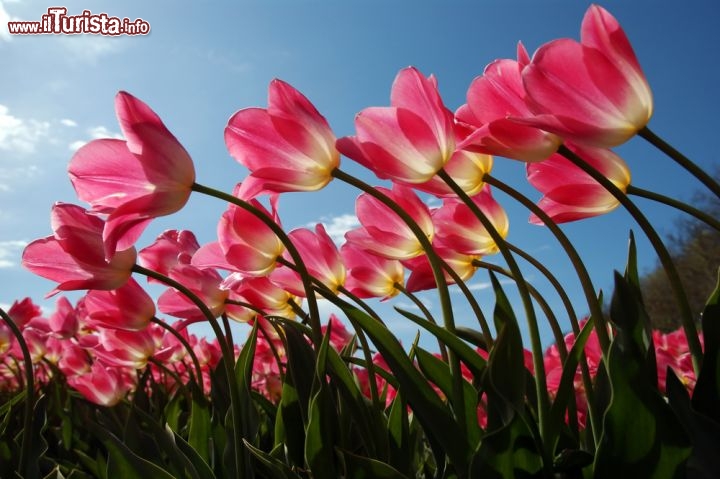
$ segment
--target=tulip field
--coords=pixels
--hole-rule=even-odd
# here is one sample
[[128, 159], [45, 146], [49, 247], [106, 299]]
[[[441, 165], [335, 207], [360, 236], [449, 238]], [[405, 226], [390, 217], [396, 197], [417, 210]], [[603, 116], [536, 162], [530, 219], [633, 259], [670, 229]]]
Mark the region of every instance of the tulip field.
[[[718, 233], [720, 219], [663, 191], [639, 190], [617, 148], [629, 141], [647, 141], [684, 170], [704, 193], [720, 198], [719, 180], [651, 131], [648, 125], [654, 113], [651, 89], [625, 32], [610, 12], [593, 4], [582, 19], [579, 40], [564, 38], [543, 43], [532, 55], [519, 43], [516, 58], [495, 60], [468, 85], [466, 103], [451, 111], [440, 95], [437, 78], [411, 66], [401, 69], [390, 86], [390, 105], [365, 107], [354, 117], [355, 134], [338, 138], [324, 116], [302, 92], [279, 78], [269, 84], [267, 106], [240, 108], [228, 121], [223, 137], [229, 155], [250, 172], [231, 192], [201, 184], [191, 156], [148, 103], [123, 90], [115, 98], [115, 112], [123, 138], [96, 139], [79, 148], [69, 160], [68, 175], [79, 204], [56, 202], [52, 207], [49, 235], [26, 244], [22, 267], [54, 283], [55, 311], [45, 313], [32, 298], [20, 298], [0, 314], [0, 477], [51, 478], [564, 478], [711, 478], [720, 476], [720, 287], [709, 292], [702, 316], [694, 315], [668, 246], [634, 199], [641, 195]], [[623, 209], [637, 224], [628, 241], [626, 270], [614, 274], [614, 290], [601, 292], [592, 280], [584, 258], [566, 234], [563, 224], [610, 213]], [[282, 225], [282, 194], [319, 191], [333, 181], [356, 189], [355, 212], [359, 223], [338, 245], [322, 225], [289, 229]], [[637, 260], [640, 234], [654, 252], [669, 281], [680, 313], [675, 331], [657, 331], [649, 321]], [[143, 234], [154, 219], [177, 213], [197, 194], [223, 203], [214, 241], [202, 244], [190, 229], [167, 230], [149, 242]], [[558, 251], [571, 262], [573, 277], [557, 279], [553, 264], [542, 264], [509, 232], [512, 219], [503, 205], [512, 202], [526, 209], [531, 222], [551, 233]], [[432, 347], [399, 339], [375, 304], [387, 305], [433, 340]], [[494, 163], [523, 162], [527, 181], [542, 197], [535, 202], [493, 172]], [[467, 281], [478, 274], [490, 279], [493, 304], [482, 303]], [[345, 160], [361, 166], [378, 180], [374, 185], [343, 169]], [[563, 283], [580, 284], [584, 305], [575, 310]], [[533, 286], [529, 271], [553, 284], [553, 301]], [[472, 327], [458, 326], [458, 301], [472, 312]], [[540, 322], [549, 324], [554, 341], [548, 348], [541, 339]], [[189, 325], [208, 324], [212, 335], [193, 334]], [[341, 313], [323, 314], [318, 300], [330, 302]], [[246, 323], [248, 333], [239, 338], [233, 322]], [[421, 292], [435, 295], [431, 308], [417, 296]]]

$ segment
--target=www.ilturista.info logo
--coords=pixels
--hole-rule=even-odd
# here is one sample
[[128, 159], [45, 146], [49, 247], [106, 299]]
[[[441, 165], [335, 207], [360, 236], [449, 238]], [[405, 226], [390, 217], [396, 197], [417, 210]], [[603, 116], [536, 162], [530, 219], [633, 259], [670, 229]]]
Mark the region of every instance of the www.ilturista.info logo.
[[140, 18], [133, 20], [110, 16], [105, 13], [95, 14], [88, 10], [84, 10], [81, 15], [67, 15], [67, 7], [50, 7], [42, 17], [40, 21], [8, 21], [8, 30], [10, 34], [28, 35], [39, 34], [94, 34], [115, 36], [120, 35], [147, 35], [150, 31], [150, 24]]

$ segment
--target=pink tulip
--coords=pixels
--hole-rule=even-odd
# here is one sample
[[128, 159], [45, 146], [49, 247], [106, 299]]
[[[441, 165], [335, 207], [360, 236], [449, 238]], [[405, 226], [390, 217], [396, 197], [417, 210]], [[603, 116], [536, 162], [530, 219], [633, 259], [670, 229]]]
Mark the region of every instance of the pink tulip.
[[[169, 274], [170, 278], [180, 283], [201, 299], [215, 317], [220, 316], [225, 310], [229, 292], [220, 288], [222, 278], [216, 270], [212, 269], [203, 270], [191, 265], [177, 265]], [[172, 316], [189, 320], [193, 322], [208, 320], [195, 303], [182, 293], [173, 288], [168, 288], [158, 299], [158, 309], [162, 312]]]
[[[420, 242], [407, 224], [393, 211], [388, 206], [366, 193], [362, 193], [356, 201], [356, 214], [362, 226], [345, 234], [347, 241], [359, 248], [390, 259], [405, 260], [423, 254], [424, 251]], [[434, 228], [428, 207], [421, 201], [411, 188], [396, 183], [391, 190], [383, 187], [375, 188], [380, 192], [387, 196], [409, 215], [431, 241], [434, 234]]]
[[112, 290], [124, 284], [129, 278], [136, 259], [136, 251], [133, 247], [114, 253], [109, 260], [105, 260], [105, 252], [102, 239], [104, 223], [101, 219], [88, 213], [80, 207], [72, 204], [56, 203], [52, 210], [51, 219], [54, 235], [34, 241], [25, 248], [22, 258], [22, 263], [25, 268], [40, 276], [60, 283], [49, 295], [55, 295], [58, 291], [92, 289]]
[[141, 331], [128, 331], [106, 328], [99, 329], [98, 345], [93, 349], [94, 355], [107, 365], [122, 367], [136, 370], [144, 368], [147, 364], [148, 360], [155, 352], [158, 346], [149, 327]]
[[125, 372], [113, 366], [105, 366], [101, 361], [95, 361], [91, 367], [90, 371], [84, 374], [76, 376], [68, 377], [68, 384], [72, 387], [80, 392], [87, 400], [96, 404], [109, 407], [119, 403], [131, 388], [131, 383], [127, 380], [127, 376]]
[[[692, 363], [692, 359], [690, 354], [686, 336], [682, 330], [677, 330], [666, 334], [657, 331], [653, 331], [653, 342], [655, 346], [658, 381], [658, 385], [661, 392], [665, 392], [666, 386], [667, 368], [670, 367], [685, 386], [692, 393], [696, 383], [696, 378]], [[700, 338], [702, 342], [702, 336]]]
[[340, 252], [348, 272], [345, 286], [352, 293], [361, 298], [381, 298], [385, 300], [397, 295], [400, 291], [396, 285], [404, 285], [404, 269], [400, 261], [393, 259], [388, 259], [368, 252], [350, 243], [346, 243], [341, 247]]
[[[493, 165], [493, 159], [491, 155], [467, 150], [458, 149], [452, 155], [450, 159], [443, 169], [464, 192], [470, 196], [474, 196], [480, 192], [484, 185], [484, 178], [486, 174], [490, 173]], [[454, 197], [457, 195], [444, 180], [437, 176], [433, 176], [430, 180], [424, 183], [413, 185], [414, 189], [432, 194], [439, 197]], [[457, 125], [457, 129], [462, 128]]]
[[66, 377], [77, 376], [90, 372], [92, 363], [90, 354], [87, 349], [81, 346], [75, 342], [67, 340], [63, 342], [64, 347], [60, 358], [58, 362], [58, 367]]
[[432, 76], [426, 77], [415, 68], [409, 67], [399, 72], [392, 86], [390, 107], [368, 107], [357, 115], [355, 121], [357, 135], [338, 139], [337, 146], [340, 152], [371, 170], [380, 178], [411, 184], [423, 183], [431, 179], [450, 159], [455, 149], [456, 136], [453, 114], [444, 106], [438, 90], [436, 79]]
[[523, 45], [518, 44], [518, 61], [506, 59], [496, 60], [488, 65], [481, 76], [474, 79], [467, 92], [467, 104], [461, 106], [456, 113], [457, 120], [470, 126], [474, 131], [459, 144], [462, 148], [529, 162], [542, 161], [558, 150], [562, 140], [557, 136], [534, 127], [520, 124], [509, 117], [524, 118], [534, 116], [525, 101], [525, 92], [520, 71], [529, 61], [528, 55]]
[[[432, 268], [428, 260], [426, 255], [422, 255], [402, 262], [405, 267], [411, 272], [407, 280], [406, 289], [410, 292], [417, 292], [436, 288], [437, 286]], [[451, 248], [440, 245], [434, 245], [433, 248], [438, 256], [451, 267], [454, 272], [464, 281], [468, 280], [475, 274], [477, 267], [473, 262], [482, 258], [478, 255], [471, 255], [458, 252]], [[445, 279], [448, 284], [454, 284], [455, 282], [445, 270], [444, 275]]]
[[241, 198], [248, 199], [264, 193], [279, 193], [293, 191], [314, 191], [323, 188], [332, 179], [331, 172], [339, 165], [340, 157], [335, 147], [335, 137], [328, 123], [307, 98], [290, 85], [276, 78], [269, 85], [268, 109], [248, 108], [240, 110], [231, 117], [225, 130], [225, 141], [230, 154], [241, 164], [250, 170], [250, 176], [244, 180], [238, 193]]
[[31, 298], [27, 297], [19, 301], [15, 300], [7, 311], [8, 315], [18, 327], [21, 330], [35, 318], [41, 316], [42, 312], [39, 306], [34, 303]]
[[550, 42], [540, 47], [522, 73], [529, 104], [536, 116], [525, 123], [557, 134], [566, 139], [599, 147], [609, 148], [623, 144], [647, 124], [652, 114], [653, 104], [651, 91], [627, 37], [615, 18], [601, 7], [594, 5], [588, 9], [582, 22], [580, 42], [569, 39], [561, 39]]
[[[528, 181], [544, 195], [537, 205], [557, 223], [562, 223], [600, 215], [611, 211], [620, 205], [616, 198], [591, 177], [560, 154], [555, 154], [544, 162], [528, 164], [526, 168]], [[618, 155], [607, 149], [588, 147], [582, 147], [567, 143], [566, 146], [599, 171], [624, 192], [630, 183], [631, 177], [627, 165]], [[544, 224], [533, 214], [529, 222], [536, 224]]]
[[[291, 301], [299, 305], [300, 300], [283, 288], [270, 281], [267, 277], [243, 277], [237, 274], [230, 274], [223, 282], [221, 287], [230, 291], [232, 298], [248, 303], [261, 312], [266, 316], [276, 316], [291, 319], [295, 317], [295, 313], [290, 303]], [[250, 322], [258, 315], [257, 311], [246, 308], [235, 307], [231, 312], [231, 317], [237, 321]]]
[[132, 331], [138, 331], [146, 328], [156, 312], [153, 300], [135, 280], [131, 278], [122, 286], [110, 291], [92, 290], [87, 293], [84, 299], [85, 318], [88, 324], [98, 327]]
[[[333, 292], [337, 293], [339, 287], [345, 283], [346, 271], [338, 250], [322, 224], [317, 224], [314, 232], [305, 228], [301, 228], [291, 231], [288, 236], [297, 249], [310, 275], [319, 280]], [[302, 286], [300, 275], [288, 267], [284, 266], [274, 270], [270, 277], [273, 282], [295, 295], [305, 297], [307, 293]], [[284, 259], [291, 261], [290, 255], [286, 251]]]
[[[285, 248], [279, 238], [266, 224], [253, 214], [231, 203], [221, 217], [217, 227], [218, 242], [227, 263], [231, 265], [234, 270], [250, 276], [266, 276], [275, 268], [277, 259], [282, 256]], [[280, 225], [280, 220], [277, 214], [275, 201], [271, 201], [272, 211], [268, 211], [261, 203], [254, 199], [248, 202]], [[236, 189], [236, 195], [240, 191]]]
[[[178, 265], [190, 265], [193, 256], [200, 247], [193, 232], [185, 230], [166, 230], [156, 238], [156, 239], [151, 245], [144, 248], [138, 253], [139, 261], [142, 266], [166, 276], [169, 276], [172, 269]], [[150, 277], [148, 280], [152, 282], [159, 282]]]
[[56, 338], [65, 339], [73, 337], [78, 332], [79, 322], [75, 308], [66, 297], [63, 296], [58, 298], [55, 311], [48, 317], [48, 323], [51, 330]]
[[[444, 200], [443, 205], [439, 208], [433, 211], [432, 218], [435, 228], [438, 243], [464, 254], [473, 255], [487, 255], [498, 252], [498, 247], [492, 237], [469, 207], [458, 199], [449, 198]], [[472, 200], [495, 228], [502, 238], [506, 238], [509, 226], [508, 218], [504, 210], [492, 197], [489, 186], [485, 186], [481, 193], [473, 197]]]
[[121, 129], [127, 140], [101, 139], [92, 141], [78, 150], [71, 160], [69, 167], [70, 178], [79, 198], [91, 204], [93, 212], [109, 214], [103, 235], [107, 257], [117, 250], [127, 249], [135, 243], [149, 222], [154, 218], [174, 213], [181, 209], [189, 198], [195, 179], [195, 172], [191, 158], [183, 147], [164, 125], [159, 117], [145, 103], [125, 92], [121, 92], [116, 96], [115, 107]]

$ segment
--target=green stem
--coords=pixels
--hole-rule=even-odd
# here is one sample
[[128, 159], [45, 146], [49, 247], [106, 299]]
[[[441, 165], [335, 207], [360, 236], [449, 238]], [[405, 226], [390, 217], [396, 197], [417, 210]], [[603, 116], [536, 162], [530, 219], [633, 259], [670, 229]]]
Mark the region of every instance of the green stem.
[[667, 205], [684, 212], [703, 222], [717, 231], [720, 231], [720, 221], [704, 212], [685, 203], [670, 197], [654, 192], [633, 186], [634, 185], [628, 185], [626, 189], [626, 194], [633, 195], [645, 198]]
[[234, 366], [235, 360], [233, 347], [226, 343], [223, 331], [214, 315], [202, 300], [188, 288], [177, 281], [162, 274], [135, 264], [132, 269], [133, 272], [155, 279], [177, 290], [195, 304], [208, 321], [219, 343], [222, 353], [223, 363], [227, 377], [230, 392], [233, 422], [233, 432], [235, 444], [235, 460], [237, 471], [243, 471], [244, 457], [241, 451], [243, 426], [239, 409], [241, 403], [237, 384], [233, 381], [235, 377]]
[[654, 248], [659, 258], [672, 287], [681, 312], [681, 319], [692, 358], [695, 374], [699, 374], [702, 358], [702, 349], [698, 337], [690, 306], [677, 270], [667, 249], [659, 236], [648, 220], [623, 191], [580, 157], [562, 144], [558, 152], [584, 171], [599, 183], [618, 200], [639, 225]]
[[716, 181], [707, 173], [685, 156], [654, 133], [646, 126], [637, 133], [640, 136], [672, 159], [682, 167], [693, 175], [718, 197], [720, 197], [720, 184]]
[[[528, 289], [531, 296], [535, 299], [546, 316], [549, 324], [554, 336], [561, 362], [564, 364], [567, 358], [568, 354], [567, 348], [564, 341], [564, 336], [554, 313], [545, 299], [533, 286], [528, 284]], [[479, 260], [473, 262], [479, 267], [493, 271], [515, 280], [511, 272], [497, 265]], [[577, 412], [574, 400], [569, 403], [569, 409], [570, 427], [576, 432], [579, 430], [577, 420]], [[591, 385], [590, 377], [588, 373], [588, 382], [584, 384], [587, 387]], [[590, 396], [588, 396], [588, 406], [592, 407], [590, 403]], [[587, 370], [587, 363], [584, 368]]]
[[374, 319], [384, 325], [385, 324], [377, 313], [362, 299], [341, 285], [342, 286], [338, 286], [338, 292], [343, 294], [349, 298], [363, 309], [369, 315]]
[[[412, 301], [430, 323], [437, 325], [437, 323], [427, 307], [422, 302], [417, 296], [410, 292], [402, 285], [398, 283], [395, 283], [395, 288], [402, 292], [406, 297]], [[439, 350], [442, 358], [444, 362], [449, 363], [448, 353], [445, 344], [438, 338], [437, 338]]]
[[318, 305], [315, 297], [311, 294], [313, 290], [310, 276], [304, 263], [297, 249], [290, 239], [280, 226], [270, 217], [266, 213], [247, 202], [230, 194], [196, 183], [194, 183], [191, 190], [213, 197], [220, 199], [237, 206], [249, 212], [261, 220], [276, 234], [287, 250], [296, 266], [300, 275], [303, 286], [307, 294], [311, 329], [313, 330], [313, 341], [316, 347], [319, 347], [322, 341], [322, 336]]
[[[452, 333], [456, 330], [451, 302], [447, 284], [440, 259], [433, 248], [429, 239], [408, 213], [388, 197], [366, 183], [337, 168], [332, 172], [332, 176], [350, 185], [355, 187], [373, 197], [389, 208], [399, 216], [413, 232], [427, 256], [428, 261], [431, 267], [438, 292], [445, 328]], [[453, 378], [453, 398], [455, 402], [453, 409], [456, 414], [458, 424], [463, 432], [465, 432], [466, 421], [465, 421], [463, 381], [459, 359], [451, 350], [450, 355], [450, 367]]]
[[23, 474], [27, 474], [28, 462], [30, 453], [32, 446], [33, 414], [33, 408], [35, 401], [35, 387], [32, 360], [28, 346], [20, 330], [10, 316], [0, 307], [0, 316], [10, 329], [17, 341], [22, 353], [24, 363], [26, 397], [25, 400], [22, 440], [18, 465], [18, 471]]
[[183, 346], [190, 356], [195, 369], [198, 384], [201, 395], [204, 395], [204, 390], [202, 370], [198, 359], [192, 347], [182, 335], [174, 328], [168, 324], [156, 317], [152, 317], [151, 321], [164, 329], [174, 336]]
[[[469, 196], [455, 182], [446, 171], [441, 169], [437, 174], [469, 208], [482, 224], [499, 249], [515, 279], [518, 290], [525, 310], [532, 349], [533, 362], [535, 373], [535, 382], [538, 401], [538, 415], [541, 437], [547, 437], [548, 427], [549, 399], [547, 389], [544, 365], [543, 350], [537, 320], [527, 284], [514, 257], [507, 247], [503, 238], [492, 223]], [[550, 463], [549, 452], [544, 450], [545, 464]]]
[[[566, 292], [554, 274], [538, 260], [520, 248], [512, 244], [508, 243], [508, 247], [514, 252], [522, 257], [540, 271], [553, 286], [560, 297], [567, 312], [571, 325], [572, 331], [576, 338], [579, 335], [580, 331], [579, 323], [573, 306]], [[595, 444], [597, 445], [600, 438], [595, 433], [599, 433], [600, 417], [596, 415], [596, 410], [594, 406], [594, 393], [592, 380], [584, 351], [580, 359], [581, 374], [584, 388], [586, 393], [588, 411], [590, 419], [592, 425], [599, 426], [592, 428]], [[561, 342], [557, 342], [561, 358], [564, 364], [567, 353], [563, 338]], [[562, 349], [559, 346], [562, 341]], [[566, 351], [564, 357], [562, 351]]]
[[[556, 238], [568, 256], [575, 270], [581, 285], [592, 317], [595, 324], [599, 342], [604, 356], [609, 352], [610, 340], [604, 315], [591, 279], [586, 267], [572, 243], [565, 234], [551, 218], [540, 208], [528, 198], [507, 184], [487, 174], [485, 174], [484, 181], [507, 194], [519, 202], [539, 218]], [[573, 325], [574, 334], [579, 334], [579, 329], [575, 329], [577, 325]]]

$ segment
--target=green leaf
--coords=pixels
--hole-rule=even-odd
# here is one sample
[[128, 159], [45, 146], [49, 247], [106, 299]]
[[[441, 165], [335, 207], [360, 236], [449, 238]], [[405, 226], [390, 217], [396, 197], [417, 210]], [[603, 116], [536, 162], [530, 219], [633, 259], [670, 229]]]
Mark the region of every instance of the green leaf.
[[334, 348], [328, 348], [328, 362], [329, 372], [338, 390], [343, 401], [340, 407], [347, 410], [349, 416], [353, 421], [363, 441], [363, 446], [367, 449], [368, 453], [374, 457], [387, 450], [388, 446], [386, 432], [386, 426], [382, 410], [374, 408], [371, 402], [363, 395], [352, 373]]
[[412, 470], [413, 456], [417, 446], [410, 435], [410, 431], [407, 410], [407, 405], [403, 398], [402, 393], [398, 392], [391, 405], [388, 419], [387, 430], [389, 441], [389, 449], [390, 463], [397, 469], [409, 475]]
[[698, 376], [692, 399], [693, 408], [720, 423], [720, 269], [718, 281], [714, 290], [707, 302], [702, 315], [702, 325], [704, 344], [704, 354], [702, 366]]
[[269, 473], [268, 476], [273, 478], [282, 479], [298, 479], [300, 476], [293, 472], [293, 470], [284, 463], [278, 459], [245, 441], [245, 446], [253, 455], [258, 461], [261, 468], [263, 468]]
[[486, 366], [486, 361], [472, 348], [446, 329], [419, 316], [396, 307], [395, 309], [401, 314], [407, 318], [425, 329], [436, 337], [459, 357], [462, 362], [466, 365], [475, 378], [480, 378], [484, 374]]
[[344, 450], [339, 450], [344, 461], [346, 473], [344, 477], [348, 479], [407, 479], [407, 477], [399, 472], [390, 465], [374, 459], [357, 455]]
[[519, 414], [515, 414], [508, 423], [486, 435], [482, 440], [471, 464], [470, 477], [488, 479], [500, 479], [531, 478], [538, 477], [543, 467], [542, 456], [538, 453], [535, 441], [528, 426]]
[[682, 477], [686, 462], [691, 452], [690, 442], [682, 425], [658, 391], [656, 382], [648, 375], [645, 344], [638, 331], [643, 311], [634, 289], [621, 275], [615, 274], [615, 288], [611, 308], [611, 318], [618, 326], [617, 334], [613, 340], [608, 356], [608, 371], [611, 390], [611, 401], [604, 416], [602, 436], [597, 450], [594, 471], [596, 477], [651, 477], [660, 479]]
[[162, 468], [151, 462], [141, 458], [133, 452], [119, 439], [105, 428], [93, 422], [88, 422], [87, 426], [91, 433], [97, 437], [106, 449], [108, 454], [107, 476], [112, 478], [135, 479], [144, 479], [148, 478], [159, 479], [175, 479], [172, 475]]
[[628, 247], [628, 257], [624, 276], [627, 282], [634, 286], [639, 292], [640, 288], [640, 284], [639, 275], [637, 267], [637, 250], [633, 231], [630, 231]]
[[577, 368], [587, 342], [594, 327], [592, 319], [590, 317], [576, 338], [573, 346], [569, 352], [566, 360], [564, 364], [562, 373], [555, 399], [550, 409], [549, 418], [549, 426], [548, 437], [544, 438], [551, 443], [553, 451], [554, 450], [562, 428], [564, 425], [565, 412], [568, 406], [569, 402], [575, 400], [574, 388], [574, 380]]
[[672, 369], [668, 367], [667, 374], [666, 387], [669, 404], [687, 430], [694, 448], [687, 464], [689, 477], [707, 479], [715, 478], [720, 468], [720, 426], [717, 422], [692, 409], [691, 403], [687, 390], [677, 377]]
[[211, 413], [208, 406], [205, 401], [193, 400], [191, 405], [189, 421], [188, 443], [206, 463], [210, 463], [211, 453], [211, 436], [212, 432], [211, 423]]
[[320, 346], [317, 359], [309, 409], [309, 416], [306, 430], [305, 453], [305, 459], [314, 478], [323, 479], [336, 479], [337, 475], [334, 454], [334, 447], [336, 443], [336, 435], [332, 424], [337, 424], [336, 408], [332, 400], [328, 386], [325, 379], [330, 333], [329, 327]]
[[[425, 376], [439, 388], [447, 398], [453, 394], [453, 387], [451, 374], [449, 365], [432, 354], [421, 348], [417, 347], [415, 351], [419, 366]], [[473, 386], [463, 378], [462, 383], [464, 391], [463, 396], [465, 400], [464, 408], [467, 421], [466, 427], [468, 432], [468, 437], [471, 445], [478, 445], [482, 431], [479, 426], [477, 415], [478, 405], [479, 400], [477, 392]]]
[[457, 470], [466, 470], [469, 454], [469, 445], [467, 437], [463, 434], [447, 407], [429, 385], [410, 360], [397, 339], [383, 324], [376, 321], [361, 310], [349, 305], [344, 305], [343, 310], [351, 322], [365, 331], [380, 352], [398, 381], [401, 390], [407, 399], [415, 415], [423, 426], [430, 439], [440, 446], [445, 454], [450, 458]]
[[494, 318], [498, 334], [495, 342], [490, 352], [487, 365], [487, 380], [486, 389], [488, 396], [488, 430], [496, 429], [501, 424], [508, 424], [515, 414], [523, 410], [525, 401], [526, 371], [524, 364], [524, 352], [521, 335], [514, 313], [506, 296], [495, 274], [491, 270], [489, 273], [496, 297], [496, 304], [494, 312]]

